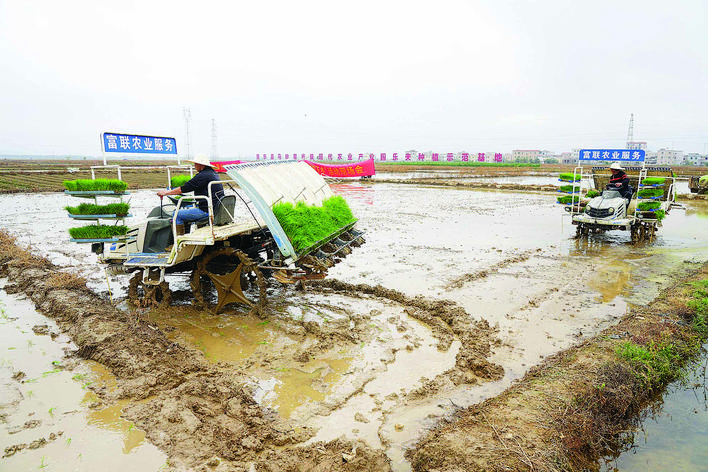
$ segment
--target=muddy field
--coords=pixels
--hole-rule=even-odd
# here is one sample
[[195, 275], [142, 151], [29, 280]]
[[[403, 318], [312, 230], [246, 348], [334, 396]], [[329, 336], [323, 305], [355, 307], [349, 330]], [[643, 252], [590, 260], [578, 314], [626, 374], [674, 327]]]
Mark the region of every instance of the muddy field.
[[[269, 288], [270, 303], [264, 318], [253, 317], [237, 306], [218, 316], [193, 310], [186, 292], [167, 310], [136, 309], [125, 303], [127, 277], [106, 275], [86, 246], [70, 243], [66, 229], [74, 224], [61, 208], [74, 202], [60, 193], [1, 195], [0, 225], [35, 254], [48, 258], [56, 267], [33, 263], [8, 269], [5, 291], [25, 293], [73, 339], [69, 360], [90, 359], [106, 367], [112, 381], [88, 385], [101, 409], [119, 404], [124, 419], [168, 456], [165, 468], [219, 470], [409, 470], [416, 445], [431, 429], [460, 410], [497, 396], [549, 356], [576, 345], [617, 324], [629, 311], [649, 304], [674, 279], [708, 258], [708, 241], [704, 238], [708, 209], [705, 201], [686, 201], [684, 209], [672, 209], [653, 243], [631, 246], [628, 232], [609, 233], [584, 241], [574, 239], [574, 229], [551, 192], [483, 191], [455, 186], [456, 176], [444, 175], [446, 186], [385, 182], [333, 184], [334, 191], [348, 200], [368, 241], [331, 270], [328, 279], [301, 292], [273, 282]], [[84, 277], [90, 290], [80, 294], [47, 288], [46, 282], [58, 270]], [[40, 463], [48, 446], [21, 448], [4, 459], [10, 464]], [[27, 418], [12, 410], [27, 411], [21, 398], [5, 404], [6, 429], [22, 428]], [[146, 189], [130, 196], [133, 215], [144, 214], [160, 201]], [[21, 368], [13, 365], [6, 374], [23, 391]], [[188, 289], [187, 277], [169, 277], [173, 290]], [[165, 459], [155, 450], [155, 461], [139, 470], [156, 470]], [[10, 433], [2, 440], [4, 449], [22, 444]], [[55, 433], [48, 418], [35, 432]], [[76, 368], [65, 359], [61, 369]]]

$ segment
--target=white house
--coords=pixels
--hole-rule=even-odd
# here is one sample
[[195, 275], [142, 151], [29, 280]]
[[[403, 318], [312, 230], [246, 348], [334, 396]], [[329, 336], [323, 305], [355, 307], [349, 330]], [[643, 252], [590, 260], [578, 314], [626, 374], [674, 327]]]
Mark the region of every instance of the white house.
[[681, 165], [683, 161], [683, 151], [678, 150], [674, 150], [662, 148], [657, 151], [657, 165]]

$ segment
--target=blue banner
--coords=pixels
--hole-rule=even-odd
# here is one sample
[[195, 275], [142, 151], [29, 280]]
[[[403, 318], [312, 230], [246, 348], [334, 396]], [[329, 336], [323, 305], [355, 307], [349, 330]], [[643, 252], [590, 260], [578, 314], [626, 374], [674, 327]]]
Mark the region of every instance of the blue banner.
[[176, 140], [170, 137], [160, 137], [137, 135], [132, 135], [103, 132], [102, 137], [103, 152], [108, 153], [121, 153], [177, 155]]
[[579, 151], [579, 161], [619, 161], [642, 162], [645, 160], [645, 150], [632, 150], [622, 149], [618, 150], [612, 149], [592, 149], [586, 150], [584, 149]]

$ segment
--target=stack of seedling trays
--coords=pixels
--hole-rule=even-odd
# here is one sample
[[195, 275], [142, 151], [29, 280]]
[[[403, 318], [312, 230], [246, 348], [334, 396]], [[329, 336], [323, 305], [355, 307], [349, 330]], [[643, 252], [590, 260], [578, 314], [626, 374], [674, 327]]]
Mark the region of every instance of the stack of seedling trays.
[[663, 219], [665, 215], [665, 210], [661, 208], [661, 202], [664, 198], [664, 193], [665, 177], [647, 177], [641, 182], [637, 197], [640, 201], [637, 206], [637, 210], [641, 218]]
[[558, 192], [565, 194], [557, 197], [557, 203], [565, 205], [570, 205], [579, 203], [580, 199], [580, 183], [581, 177], [579, 174], [569, 173], [561, 173], [559, 176], [559, 181], [566, 183], [559, 186]]
[[[122, 198], [130, 193], [126, 191], [127, 183], [117, 179], [101, 179], [64, 181], [65, 193], [73, 197], [93, 199], [93, 203], [82, 203], [74, 207], [70, 206], [64, 207], [68, 212], [70, 218], [82, 221], [95, 221], [96, 224], [80, 226], [69, 229], [72, 242], [84, 243], [107, 242], [119, 241], [124, 239], [128, 228], [123, 223], [125, 218], [130, 217], [129, 210], [129, 204], [123, 203]], [[99, 198], [120, 198], [120, 203], [99, 204]], [[114, 220], [114, 225], [101, 224], [101, 220]]]

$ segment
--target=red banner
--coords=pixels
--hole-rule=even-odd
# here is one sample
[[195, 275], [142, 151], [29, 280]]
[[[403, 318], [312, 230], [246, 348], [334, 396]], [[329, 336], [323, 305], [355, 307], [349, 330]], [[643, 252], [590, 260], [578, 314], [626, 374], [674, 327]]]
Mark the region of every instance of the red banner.
[[365, 161], [337, 165], [323, 164], [306, 160], [305, 162], [311, 166], [320, 175], [332, 177], [354, 177], [371, 176], [375, 174], [374, 158], [371, 158]]
[[236, 164], [240, 164], [242, 161], [238, 160], [235, 160], [231, 161], [218, 161], [214, 162], [214, 161], [211, 162], [211, 166], [216, 172], [225, 173], [226, 171], [227, 170], [223, 167], [226, 165]]

